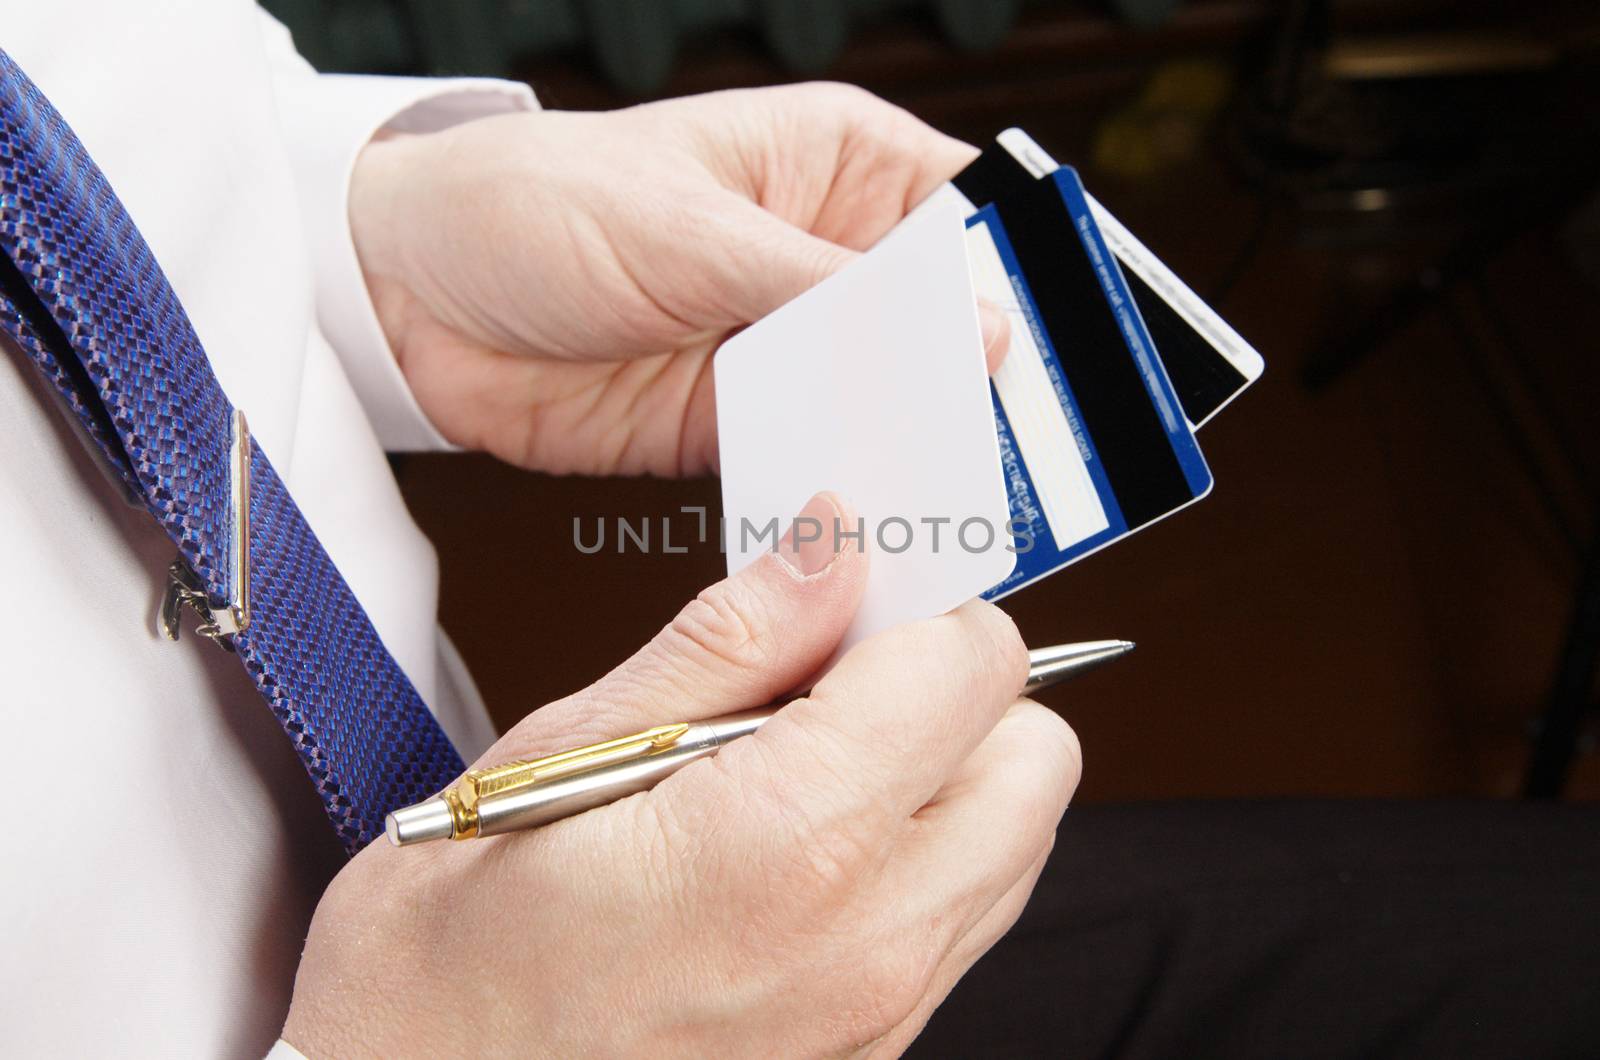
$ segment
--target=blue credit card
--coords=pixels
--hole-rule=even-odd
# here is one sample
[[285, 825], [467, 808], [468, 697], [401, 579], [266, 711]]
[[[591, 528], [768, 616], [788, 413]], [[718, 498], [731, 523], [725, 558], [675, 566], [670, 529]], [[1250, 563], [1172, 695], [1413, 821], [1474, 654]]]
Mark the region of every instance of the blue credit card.
[[1108, 249], [1091, 214], [1076, 171], [1064, 166], [1049, 177], [1012, 190], [968, 218], [968, 251], [977, 293], [1000, 305], [1010, 318], [1012, 335], [1008, 358], [991, 382], [1000, 448], [1008, 485], [1018, 563], [1009, 577], [983, 595], [992, 600], [1021, 588], [1203, 497], [1211, 488], [1212, 476], [1116, 259]]

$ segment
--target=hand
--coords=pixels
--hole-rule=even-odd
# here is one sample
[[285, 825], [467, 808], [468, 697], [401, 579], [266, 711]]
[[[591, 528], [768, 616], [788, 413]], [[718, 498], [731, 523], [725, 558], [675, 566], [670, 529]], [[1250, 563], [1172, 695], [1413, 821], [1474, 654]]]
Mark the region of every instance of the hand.
[[[864, 91], [840, 85], [815, 84], [704, 95], [605, 113], [546, 112], [482, 119], [430, 135], [382, 140], [365, 148], [351, 183], [351, 228], [381, 322], [422, 409], [448, 439], [530, 468], [557, 472], [691, 474], [717, 467], [710, 358], [723, 339], [819, 282], [887, 232], [914, 205], [978, 154]], [[991, 369], [1005, 353], [1006, 318], [989, 308], [982, 317]]]
[[[976, 600], [949, 615], [891, 630], [856, 645], [806, 696], [787, 705], [758, 732], [678, 772], [652, 790], [535, 831], [483, 840], [398, 849], [381, 840], [365, 849], [333, 882], [316, 912], [283, 1036], [309, 1056], [513, 1055], [584, 1056], [894, 1055], [907, 1045], [964, 971], [1011, 926], [1031, 892], [1081, 768], [1077, 739], [1056, 714], [1016, 696], [1026, 674], [1026, 651], [1008, 617]], [[488, 764], [769, 702], [803, 683], [831, 654], [862, 596], [867, 558], [850, 547], [832, 556], [828, 532], [819, 541], [784, 547], [701, 594], [643, 650], [591, 688], [534, 712], [482, 759]], [[827, 527], [851, 517], [825, 494], [801, 513]]]

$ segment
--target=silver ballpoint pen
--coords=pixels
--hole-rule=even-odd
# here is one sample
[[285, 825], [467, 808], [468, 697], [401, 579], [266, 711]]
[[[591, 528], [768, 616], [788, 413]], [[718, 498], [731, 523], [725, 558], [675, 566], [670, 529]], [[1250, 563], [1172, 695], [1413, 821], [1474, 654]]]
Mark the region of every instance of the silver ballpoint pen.
[[[713, 754], [731, 741], [755, 731], [781, 708], [776, 705], [695, 722], [664, 725], [609, 741], [541, 757], [470, 771], [439, 795], [388, 814], [385, 827], [391, 843], [401, 846], [441, 839], [471, 839], [539, 827], [650, 788], [688, 763]], [[1133, 643], [1121, 640], [1104, 640], [1046, 647], [1030, 652], [1029, 676], [1020, 694], [1028, 695], [1117, 658], [1133, 649]]]

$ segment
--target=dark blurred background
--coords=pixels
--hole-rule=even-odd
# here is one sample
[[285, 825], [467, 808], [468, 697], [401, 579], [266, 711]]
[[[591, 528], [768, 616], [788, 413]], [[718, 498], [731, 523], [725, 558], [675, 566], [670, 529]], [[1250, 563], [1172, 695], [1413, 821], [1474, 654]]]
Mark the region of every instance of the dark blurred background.
[[[268, 0], [322, 69], [507, 75], [531, 82], [548, 108], [611, 108], [650, 98], [822, 76], [861, 84], [974, 144], [1015, 123], [1080, 171], [1095, 194], [1266, 356], [1267, 374], [1199, 435], [1218, 484], [1207, 501], [1005, 601], [1031, 644], [1116, 636], [1140, 642], [1134, 658], [1046, 696], [1080, 731], [1088, 760], [1080, 800], [1283, 795], [1599, 795], [1594, 679], [1600, 612], [1596, 546], [1600, 387], [1600, 6], [1591, 1], [1261, 0], [565, 0]], [[400, 459], [405, 495], [442, 556], [444, 618], [501, 723], [595, 679], [723, 570], [718, 553], [579, 556], [571, 545], [573, 516], [657, 517], [682, 505], [719, 505], [716, 481], [591, 481], [531, 476], [470, 455]]]

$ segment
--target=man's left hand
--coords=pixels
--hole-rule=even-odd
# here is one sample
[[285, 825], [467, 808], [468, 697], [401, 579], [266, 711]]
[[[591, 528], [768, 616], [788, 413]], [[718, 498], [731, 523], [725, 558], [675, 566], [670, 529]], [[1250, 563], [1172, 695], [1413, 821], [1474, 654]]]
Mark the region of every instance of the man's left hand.
[[[978, 153], [867, 92], [838, 84], [813, 84], [709, 94], [602, 113], [542, 112], [481, 119], [437, 133], [378, 140], [364, 149], [353, 177], [350, 212], [355, 241], [382, 325], [421, 407], [447, 439], [466, 448], [487, 450], [516, 465], [559, 473], [688, 475], [717, 469], [711, 354], [731, 331], [755, 321], [831, 274], [885, 234], [914, 205]], [[1008, 333], [1003, 315], [980, 307], [990, 368], [1003, 357]]]

